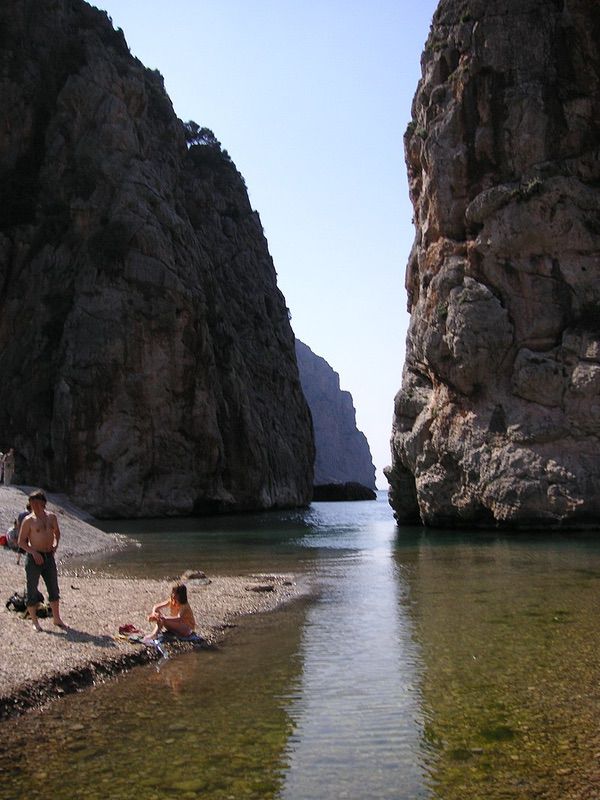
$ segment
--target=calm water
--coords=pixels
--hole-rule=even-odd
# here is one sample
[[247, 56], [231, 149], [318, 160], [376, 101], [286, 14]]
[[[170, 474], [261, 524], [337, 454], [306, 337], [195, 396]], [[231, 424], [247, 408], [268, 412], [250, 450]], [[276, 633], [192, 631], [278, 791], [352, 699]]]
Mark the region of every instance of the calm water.
[[468, 535], [396, 528], [384, 497], [375, 503], [315, 504], [308, 511], [168, 523], [136, 523], [128, 529], [144, 543], [99, 566], [112, 572], [165, 576], [193, 567], [228, 574], [282, 570], [308, 573], [320, 588], [317, 598], [243, 624], [220, 650], [195, 653], [145, 668], [0, 727], [0, 741], [11, 744], [0, 756], [0, 798], [170, 798], [318, 800], [350, 799], [439, 800], [514, 798], [600, 798], [600, 545], [593, 537]]

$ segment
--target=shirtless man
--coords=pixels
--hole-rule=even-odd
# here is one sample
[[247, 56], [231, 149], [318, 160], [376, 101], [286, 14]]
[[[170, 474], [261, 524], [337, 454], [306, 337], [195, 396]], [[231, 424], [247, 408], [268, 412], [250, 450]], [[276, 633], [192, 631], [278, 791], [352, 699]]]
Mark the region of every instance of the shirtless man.
[[26, 516], [21, 525], [18, 542], [19, 547], [26, 551], [25, 569], [27, 582], [27, 606], [35, 631], [42, 631], [37, 617], [38, 589], [39, 578], [43, 578], [47, 588], [50, 605], [52, 609], [54, 625], [63, 628], [67, 627], [61, 619], [59, 609], [59, 592], [56, 563], [54, 557], [61, 537], [56, 515], [46, 511], [46, 497], [43, 491], [37, 490], [28, 496], [31, 512]]

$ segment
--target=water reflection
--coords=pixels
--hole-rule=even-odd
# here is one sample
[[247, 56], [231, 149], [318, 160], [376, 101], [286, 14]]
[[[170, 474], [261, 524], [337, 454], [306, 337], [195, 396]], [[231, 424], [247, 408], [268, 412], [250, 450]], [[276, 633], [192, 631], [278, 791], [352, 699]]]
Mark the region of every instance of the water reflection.
[[218, 516], [217, 517], [106, 521], [101, 524], [105, 530], [122, 534], [138, 541], [140, 545], [132, 545], [121, 551], [108, 555], [100, 554], [70, 561], [72, 568], [99, 569], [112, 574], [159, 578], [181, 574], [185, 569], [196, 568], [219, 575], [248, 574], [267, 570], [284, 572], [293, 569], [309, 568], [319, 554], [309, 546], [305, 549], [302, 543], [322, 534], [319, 524], [319, 511], [312, 507], [308, 509]]
[[[137, 539], [141, 546], [132, 546], [108, 556], [100, 554], [69, 562], [71, 566], [103, 570], [112, 574], [160, 578], [177, 575], [192, 567], [202, 568], [205, 572], [226, 575], [268, 571], [314, 571], [323, 559], [337, 558], [382, 546], [388, 551], [395, 529], [386, 494], [380, 491], [379, 502], [315, 503], [306, 509], [192, 518], [105, 521], [101, 523], [104, 529]], [[385, 541], [373, 537], [373, 525], [386, 525]]]
[[434, 798], [531, 798], [600, 797], [598, 717], [600, 710], [598, 609], [600, 601], [600, 553], [597, 541], [584, 538], [543, 537], [441, 536], [407, 531], [400, 540], [395, 556], [411, 591], [407, 600], [423, 662], [421, 685], [424, 718], [423, 753]]
[[298, 694], [288, 710], [296, 728], [288, 744], [289, 763], [281, 796], [286, 800], [313, 798], [324, 800], [375, 798], [401, 800], [416, 800], [426, 796], [419, 754], [423, 732], [418, 697], [419, 654], [412, 631], [412, 623], [400, 598], [406, 590], [403, 579], [392, 558], [389, 545], [390, 525], [375, 526], [371, 523], [369, 547], [352, 557], [322, 565], [326, 588], [320, 600], [309, 608], [301, 645], [303, 672]]

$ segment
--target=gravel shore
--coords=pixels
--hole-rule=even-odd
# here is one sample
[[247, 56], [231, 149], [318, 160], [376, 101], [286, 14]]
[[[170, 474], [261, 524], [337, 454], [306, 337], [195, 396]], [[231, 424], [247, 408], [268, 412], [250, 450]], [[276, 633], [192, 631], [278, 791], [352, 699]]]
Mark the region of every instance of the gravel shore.
[[[146, 618], [153, 604], [169, 595], [172, 582], [80, 574], [68, 568], [68, 557], [122, 547], [122, 537], [105, 533], [89, 524], [90, 518], [71, 504], [63, 496], [48, 494], [48, 510], [57, 514], [62, 535], [58, 552], [61, 599], [61, 615], [69, 628], [65, 631], [54, 626], [51, 619], [39, 620], [44, 630], [37, 633], [28, 621], [4, 606], [14, 591], [23, 591], [25, 584], [23, 561], [17, 565], [14, 551], [0, 548], [0, 581], [4, 594], [0, 608], [0, 627], [2, 638], [0, 661], [0, 720], [16, 715], [85, 686], [95, 683], [133, 666], [157, 659], [160, 655], [156, 649], [116, 638], [120, 625], [130, 623], [145, 632], [151, 627]], [[270, 574], [240, 577], [208, 576], [208, 580], [191, 580], [187, 582], [189, 598], [198, 624], [197, 631], [210, 645], [216, 645], [241, 616], [273, 610], [301, 596], [307, 588], [293, 576]], [[0, 487], [0, 532], [5, 532], [19, 512], [24, 509], [30, 487]], [[181, 644], [178, 649], [190, 649], [195, 645]], [[191, 571], [200, 565], [189, 564]], [[40, 588], [45, 594], [45, 587], [40, 580]]]

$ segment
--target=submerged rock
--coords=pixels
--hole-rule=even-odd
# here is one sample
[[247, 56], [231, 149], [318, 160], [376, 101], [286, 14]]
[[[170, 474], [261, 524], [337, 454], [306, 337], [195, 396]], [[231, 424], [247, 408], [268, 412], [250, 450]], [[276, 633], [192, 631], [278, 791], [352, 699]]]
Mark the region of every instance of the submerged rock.
[[329, 483], [342, 484], [349, 482], [360, 483], [373, 490], [376, 486], [374, 465], [366, 436], [357, 428], [355, 411], [351, 392], [341, 390], [339, 377], [326, 360], [314, 353], [307, 345], [296, 338], [296, 353], [302, 387], [310, 409], [314, 427], [315, 449], [314, 482], [316, 486]]
[[392, 440], [391, 499], [398, 520], [433, 525], [582, 526], [597, 522], [600, 512], [600, 71], [598, 4], [589, 0], [473, 0], [467, 6], [454, 0], [441, 0], [422, 59], [422, 75], [413, 104], [413, 118], [405, 136], [405, 151], [417, 233], [405, 277], [411, 315], [402, 387], [396, 398]]
[[68, 493], [79, 505], [97, 516], [145, 516], [302, 505], [310, 502], [314, 451], [310, 416], [298, 378], [293, 335], [258, 214], [251, 208], [243, 179], [210, 131], [177, 120], [159, 72], [147, 69], [130, 54], [122, 32], [114, 30], [106, 14], [79, 0], [6, 0], [0, 9], [2, 37], [0, 91], [3, 119], [0, 141], [0, 433], [18, 451], [17, 480]]

